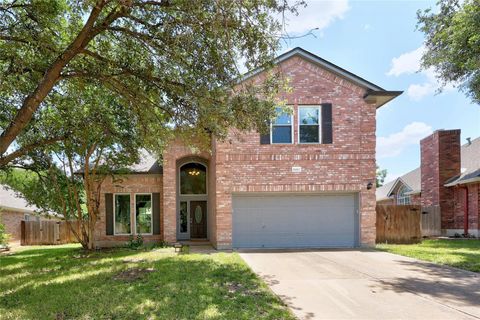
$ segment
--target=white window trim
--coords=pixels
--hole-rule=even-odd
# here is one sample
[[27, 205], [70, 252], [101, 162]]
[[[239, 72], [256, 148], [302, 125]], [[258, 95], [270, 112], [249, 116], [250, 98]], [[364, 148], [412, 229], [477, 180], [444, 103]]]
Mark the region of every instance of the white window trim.
[[[134, 234], [137, 235], [153, 235], [153, 194], [151, 193], [134, 193], [134, 232], [135, 230]], [[136, 196], [139, 195], [150, 195], [151, 207], [151, 229], [150, 233], [137, 233], [137, 224], [136, 205]]]
[[[133, 234], [132, 229], [132, 219], [131, 214], [132, 216], [131, 203], [131, 194], [129, 193], [114, 193], [113, 196], [113, 223], [114, 235], [123, 235], [121, 236], [127, 235], [131, 235]], [[129, 202], [130, 206], [130, 233], [117, 233], [116, 230], [115, 226], [116, 224], [116, 218], [115, 220], [116, 214], [116, 205], [115, 196], [118, 195], [128, 195], [130, 200]]]
[[[208, 196], [208, 186], [209, 182], [208, 173], [208, 166], [205, 164], [198, 161], [188, 161], [179, 166], [178, 173], [178, 192], [180, 196], [197, 197], [201, 197]], [[204, 194], [185, 194], [181, 193], [181, 171], [182, 167], [190, 163], [194, 163], [199, 164], [205, 167], [206, 182], [205, 180], [206, 185], [205, 187], [206, 193]]]
[[[405, 186], [401, 186], [399, 189], [397, 194], [396, 195], [396, 204], [399, 205], [410, 205], [411, 203], [411, 196], [409, 195], [407, 195], [404, 193], [410, 191]], [[402, 196], [400, 191], [405, 190], [405, 191]], [[408, 198], [408, 202], [407, 200]]]
[[287, 127], [289, 125], [285, 124], [276, 124], [270, 123], [270, 144], [281, 145], [287, 145], [294, 144], [294, 117], [293, 112], [290, 116], [290, 120], [291, 136], [291, 142], [289, 143], [283, 142], [277, 143], [279, 142], [273, 142], [273, 126], [283, 126]]
[[[305, 145], [314, 144], [322, 144], [322, 116], [321, 114], [322, 110], [322, 106], [320, 105], [300, 105], [302, 106], [298, 106], [297, 115], [298, 120], [297, 123], [297, 134], [298, 144], [307, 144]], [[317, 142], [301, 142], [300, 137], [300, 126], [304, 124], [300, 124], [301, 119], [300, 118], [300, 109], [302, 108], [317, 108], [318, 110], [318, 133], [319, 141]]]

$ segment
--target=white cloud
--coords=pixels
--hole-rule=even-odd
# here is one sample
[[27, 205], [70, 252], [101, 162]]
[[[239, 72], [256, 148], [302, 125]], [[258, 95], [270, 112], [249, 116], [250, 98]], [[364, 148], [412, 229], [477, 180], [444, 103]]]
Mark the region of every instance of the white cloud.
[[[425, 50], [424, 45], [414, 50], [400, 55], [400, 56], [392, 59], [392, 67], [387, 73], [387, 75], [397, 77], [406, 74], [406, 75], [417, 73], [421, 74], [425, 79], [425, 81], [421, 83], [411, 84], [407, 90], [407, 94], [412, 100], [419, 101], [424, 97], [435, 93], [441, 86], [440, 82], [437, 79], [434, 69], [430, 68], [425, 70], [420, 70], [421, 58]], [[449, 91], [454, 89], [454, 86], [450, 84], [443, 88], [444, 91]]]
[[290, 34], [299, 34], [307, 32], [318, 27], [318, 30], [322, 30], [329, 26], [333, 22], [338, 19], [342, 19], [344, 15], [349, 9], [348, 0], [313, 0], [307, 1], [307, 6], [298, 8], [298, 15], [296, 16], [292, 14], [286, 14], [285, 19], [285, 25], [286, 31]]
[[393, 76], [399, 76], [403, 74], [412, 74], [420, 70], [420, 61], [424, 51], [424, 47], [422, 46], [410, 52], [401, 54], [399, 57], [392, 59], [392, 67], [386, 75]]
[[376, 150], [377, 158], [383, 158], [394, 157], [399, 155], [409, 146], [418, 144], [421, 139], [427, 136], [432, 133], [432, 127], [422, 122], [412, 122], [404, 127], [400, 132], [394, 133], [386, 137], [377, 137], [377, 143]]

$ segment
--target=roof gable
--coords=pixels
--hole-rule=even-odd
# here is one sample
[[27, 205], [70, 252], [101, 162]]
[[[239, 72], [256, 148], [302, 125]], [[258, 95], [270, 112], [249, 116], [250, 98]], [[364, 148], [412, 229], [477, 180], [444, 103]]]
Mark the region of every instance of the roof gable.
[[[352, 83], [366, 90], [364, 98], [368, 103], [377, 103], [377, 108], [388, 102], [404, 92], [402, 91], [388, 91], [379, 86], [368, 81], [363, 78], [348, 71], [310, 52], [299, 47], [297, 47], [287, 52], [286, 52], [275, 58], [274, 63], [277, 65], [285, 61], [294, 57], [299, 57], [336, 75], [351, 82]], [[240, 80], [240, 82], [247, 80], [264, 71], [264, 68], [258, 68], [246, 73]]]
[[417, 168], [399, 177], [394, 180], [387, 183], [380, 187], [376, 191], [376, 197], [377, 201], [388, 199], [400, 186], [400, 185], [404, 185], [412, 191], [409, 191], [410, 194], [417, 193], [421, 192], [421, 175], [420, 168]]

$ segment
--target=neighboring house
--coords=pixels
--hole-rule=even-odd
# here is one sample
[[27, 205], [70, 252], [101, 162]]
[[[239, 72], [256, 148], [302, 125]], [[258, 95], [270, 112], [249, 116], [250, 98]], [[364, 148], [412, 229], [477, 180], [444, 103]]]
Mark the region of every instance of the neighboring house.
[[421, 205], [421, 178], [420, 167], [419, 167], [394, 180], [387, 183], [377, 189], [376, 192], [377, 203], [381, 204], [412, 205]]
[[21, 238], [21, 220], [37, 220], [37, 221], [54, 218], [49, 216], [41, 216], [34, 212], [38, 209], [34, 206], [29, 204], [22, 198], [15, 194], [13, 190], [7, 188], [6, 186], [0, 185], [0, 222], [5, 225], [6, 233], [10, 234], [10, 241], [19, 241]]
[[[293, 115], [281, 113], [280, 108], [267, 136], [255, 132], [233, 133], [224, 141], [212, 140], [212, 151], [194, 152], [179, 140], [173, 141], [163, 154], [161, 166], [148, 155], [130, 174], [107, 179], [102, 186], [102, 198], [99, 221], [96, 228], [96, 239], [99, 246], [110, 246], [124, 243], [130, 235], [141, 234], [146, 241], [160, 241], [203, 240], [220, 249], [239, 248], [338, 247], [370, 246], [375, 244], [375, 181], [376, 109], [402, 93], [398, 91], [387, 91], [303, 49], [296, 48], [278, 57], [275, 64], [290, 80], [292, 91], [281, 95], [293, 109]], [[262, 78], [262, 69], [247, 73], [244, 80], [260, 82]]]
[[460, 130], [439, 130], [421, 141], [421, 166], [414, 170], [392, 181], [377, 189], [376, 194], [378, 204], [417, 204], [423, 207], [439, 206], [441, 214], [441, 224], [442, 234], [450, 235], [467, 233], [479, 237], [480, 230], [480, 137], [472, 140], [461, 146], [460, 141]]

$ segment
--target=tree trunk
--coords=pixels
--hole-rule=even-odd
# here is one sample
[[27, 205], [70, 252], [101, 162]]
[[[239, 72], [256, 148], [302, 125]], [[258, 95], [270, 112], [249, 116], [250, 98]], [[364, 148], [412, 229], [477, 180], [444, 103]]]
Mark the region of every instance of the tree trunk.
[[30, 122], [35, 112], [60, 78], [61, 73], [64, 68], [89, 42], [93, 37], [91, 31], [104, 6], [104, 1], [98, 1], [92, 10], [88, 19], [82, 29], [74, 40], [65, 50], [50, 66], [46, 71], [43, 77], [33, 92], [26, 97], [21, 107], [18, 111], [14, 118], [10, 123], [3, 131], [0, 136], [0, 157], [4, 155], [9, 147], [17, 137]]
[[89, 250], [93, 250], [96, 248], [95, 243], [95, 239], [94, 235], [95, 229], [95, 224], [89, 223], [89, 231], [88, 248]]

